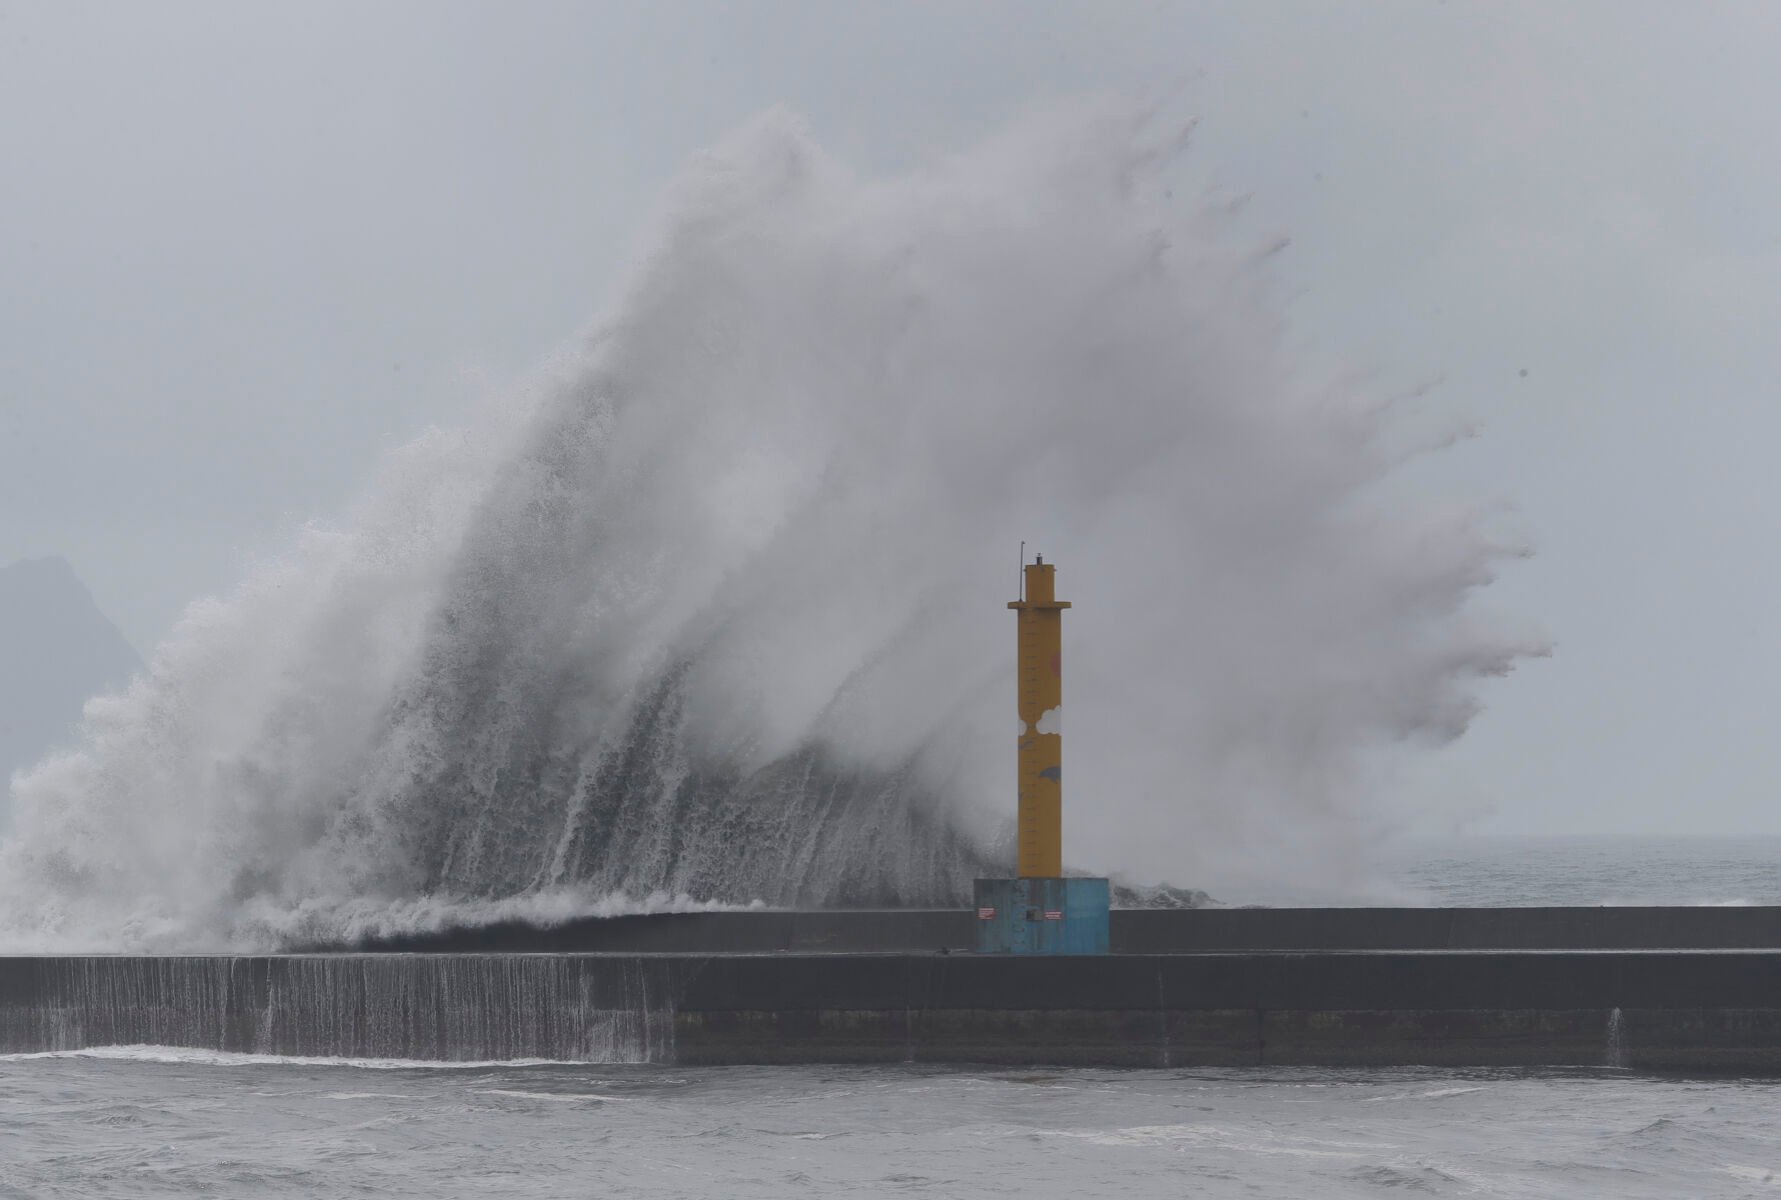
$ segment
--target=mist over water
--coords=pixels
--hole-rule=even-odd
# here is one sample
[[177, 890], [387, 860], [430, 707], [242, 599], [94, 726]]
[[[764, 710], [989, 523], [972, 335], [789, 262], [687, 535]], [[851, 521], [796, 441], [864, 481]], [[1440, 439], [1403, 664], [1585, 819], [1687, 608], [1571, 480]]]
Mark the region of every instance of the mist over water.
[[975, 873], [1004, 869], [1012, 809], [1014, 548], [1023, 539], [1057, 563], [1067, 615], [1067, 844], [1076, 865], [1196, 887], [1282, 878], [1365, 887], [1362, 851], [1389, 821], [1371, 800], [1379, 748], [1458, 737], [1476, 710], [1475, 682], [1542, 648], [1481, 626], [1466, 606], [1502, 554], [1471, 505], [1435, 505], [1380, 486], [1398, 463], [1392, 405], [1369, 381], [1311, 370], [1288, 348], [1269, 265], [1273, 248], [1240, 236], [1227, 206], [1195, 195], [1180, 133], [1134, 105], [1050, 112], [971, 150], [892, 177], [862, 175], [819, 148], [791, 114], [767, 113], [688, 165], [622, 298], [581, 342], [461, 430], [433, 432], [394, 455], [340, 526], [312, 529], [228, 596], [195, 604], [128, 691], [89, 704], [83, 746], [16, 779], [16, 834], [0, 853], [0, 934], [11, 946], [227, 948], [442, 921], [674, 904], [958, 903]]

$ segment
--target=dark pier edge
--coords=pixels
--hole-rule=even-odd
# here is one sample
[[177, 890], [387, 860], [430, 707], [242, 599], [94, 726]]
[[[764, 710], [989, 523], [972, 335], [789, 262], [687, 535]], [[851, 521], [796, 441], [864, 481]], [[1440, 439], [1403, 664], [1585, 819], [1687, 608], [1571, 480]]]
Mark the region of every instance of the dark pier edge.
[[1781, 1070], [1781, 952], [1484, 952], [1480, 953], [1115, 955], [1102, 959], [998, 959], [952, 956], [752, 956], [708, 959], [690, 981], [675, 1017], [677, 1058], [684, 1063], [915, 1061], [1151, 1067], [1290, 1065], [1580, 1066], [1773, 1073]]
[[1781, 1074], [1781, 908], [1702, 909], [1216, 910], [1116, 913], [1113, 954], [1103, 957], [1012, 957], [965, 954], [972, 914], [954, 911], [678, 914], [536, 929], [457, 931], [373, 951], [244, 956], [49, 956], [0, 958], [0, 1049], [12, 1053], [149, 1042], [259, 1053], [463, 1060], [537, 1058], [694, 1064], [904, 1062], [1173, 1067], [1284, 1065], [1566, 1066]]
[[[1111, 949], [1114, 953], [1153, 954], [1237, 951], [1328, 950], [1781, 949], [1781, 907], [1445, 908], [1230, 908], [1115, 910], [1111, 915]], [[811, 910], [756, 910], [681, 913], [578, 919], [546, 927], [515, 922], [366, 938], [352, 946], [318, 945], [292, 949], [401, 952], [576, 953], [926, 952], [964, 949], [975, 945], [975, 914], [967, 909]]]

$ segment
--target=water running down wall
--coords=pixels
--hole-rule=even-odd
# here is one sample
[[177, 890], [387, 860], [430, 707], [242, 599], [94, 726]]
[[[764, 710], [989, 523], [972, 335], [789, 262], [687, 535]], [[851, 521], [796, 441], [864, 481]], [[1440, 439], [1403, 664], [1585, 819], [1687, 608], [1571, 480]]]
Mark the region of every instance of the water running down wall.
[[673, 1000], [685, 963], [633, 957], [602, 959], [549, 955], [236, 957], [216, 956], [26, 958], [6, 960], [0, 970], [0, 1049], [31, 1052], [115, 1045], [162, 1045], [288, 1056], [465, 1061], [532, 1059], [623, 1063], [669, 1061], [673, 1040]]

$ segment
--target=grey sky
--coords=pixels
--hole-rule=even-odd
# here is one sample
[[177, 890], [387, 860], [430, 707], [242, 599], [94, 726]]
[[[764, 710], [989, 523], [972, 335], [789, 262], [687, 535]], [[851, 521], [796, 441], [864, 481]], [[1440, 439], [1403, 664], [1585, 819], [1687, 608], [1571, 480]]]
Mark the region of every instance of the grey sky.
[[193, 596], [226, 588], [256, 556], [276, 553], [303, 521], [336, 517], [384, 450], [515, 378], [596, 314], [637, 244], [661, 188], [687, 156], [767, 104], [791, 105], [845, 158], [883, 168], [954, 148], [1052, 96], [1186, 86], [1178, 106], [1201, 115], [1198, 162], [1233, 192], [1250, 193], [1249, 227], [1294, 239], [1278, 270], [1295, 291], [1293, 332], [1311, 346], [1353, 354], [1399, 385], [1444, 376], [1423, 409], [1476, 419], [1484, 436], [1414, 467], [1414, 482], [1438, 492], [1510, 499], [1539, 556], [1508, 571], [1482, 606], [1553, 635], [1559, 655], [1486, 690], [1490, 710], [1462, 744], [1431, 759], [1405, 787], [1459, 796], [1498, 831], [1778, 831], [1781, 562], [1768, 535], [1781, 499], [1770, 458], [1781, 427], [1775, 323], [1781, 308], [1780, 8], [1766, 4], [451, 4], [0, 4], [0, 559], [66, 554], [122, 629], [146, 651]]

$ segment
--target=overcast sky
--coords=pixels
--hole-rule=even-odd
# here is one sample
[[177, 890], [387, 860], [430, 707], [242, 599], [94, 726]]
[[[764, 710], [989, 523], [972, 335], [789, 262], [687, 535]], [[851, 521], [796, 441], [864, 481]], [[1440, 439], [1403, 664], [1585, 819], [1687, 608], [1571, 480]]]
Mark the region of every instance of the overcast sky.
[[1486, 689], [1489, 710], [1463, 743], [1430, 759], [1412, 784], [1477, 811], [1485, 832], [1781, 831], [1781, 551], [1777, 549], [1781, 284], [1781, 4], [1647, 3], [635, 3], [0, 3], [0, 559], [65, 554], [118, 625], [146, 652], [193, 597], [224, 589], [307, 520], [337, 518], [385, 450], [509, 383], [596, 316], [619, 280], [663, 186], [687, 156], [765, 106], [781, 102], [804, 113], [820, 139], [863, 167], [888, 169], [957, 148], [1052, 97], [1184, 87], [1179, 105], [1200, 115], [1199, 166], [1249, 203], [1249, 228], [1294, 239], [1277, 268], [1294, 293], [1293, 330], [1305, 344], [1351, 354], [1399, 385], [1442, 376], [1425, 409], [1475, 419], [1482, 436], [1416, 467], [1413, 482], [1436, 493], [1509, 500], [1538, 557], [1508, 569], [1482, 608], [1553, 636], [1558, 654]]

